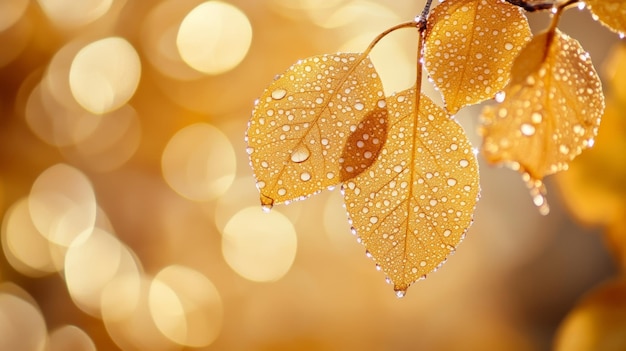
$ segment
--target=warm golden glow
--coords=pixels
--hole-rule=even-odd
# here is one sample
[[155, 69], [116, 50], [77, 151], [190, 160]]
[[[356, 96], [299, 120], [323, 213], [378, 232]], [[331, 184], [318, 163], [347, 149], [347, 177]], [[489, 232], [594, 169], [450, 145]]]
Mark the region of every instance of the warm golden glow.
[[81, 235], [83, 241], [91, 234], [96, 218], [96, 206], [95, 195], [90, 181], [82, 172], [65, 164], [57, 164], [44, 171], [34, 182], [29, 198], [29, 208], [32, 220], [38, 231], [51, 242], [64, 246], [68, 246]]
[[234, 150], [229, 140], [220, 130], [209, 124], [199, 123], [186, 127], [179, 131], [171, 138], [162, 155], [162, 166], [163, 176], [172, 189], [182, 196], [191, 200], [200, 201], [208, 201], [224, 193], [233, 182], [235, 175], [236, 166]]
[[21, 18], [25, 11], [29, 3], [29, 0], [14, 0], [10, 1], [4, 1], [0, 2], [0, 33], [10, 27]]
[[0, 350], [6, 350], [21, 351], [42, 350], [45, 345], [47, 333], [46, 325], [42, 315], [38, 307], [26, 300], [6, 291], [14, 289], [6, 284], [0, 285]]
[[27, 101], [26, 110], [26, 120], [29, 126], [36, 136], [48, 144], [55, 146], [68, 146], [84, 140], [89, 137], [99, 124], [101, 120], [100, 116], [96, 116], [82, 109], [68, 109], [61, 105], [50, 93], [55, 89], [49, 89], [44, 85], [39, 84], [31, 92]]
[[80, 309], [94, 316], [100, 316], [100, 306], [103, 290], [110, 282], [119, 277], [130, 276], [139, 276], [140, 270], [132, 252], [126, 247], [113, 235], [99, 228], [95, 228], [93, 232], [86, 241], [82, 240], [70, 246], [67, 252], [65, 260], [65, 278], [68, 290], [72, 299]]
[[243, 277], [249, 280], [261, 282], [278, 280], [289, 271], [296, 255], [297, 241], [295, 229], [287, 217], [278, 212], [263, 213], [260, 208], [255, 206], [242, 209], [233, 216], [226, 225], [223, 232], [222, 251], [223, 255], [230, 267]]
[[103, 302], [102, 309], [104, 322], [109, 335], [122, 350], [129, 350], [173, 351], [182, 349], [182, 346], [173, 342], [162, 334], [155, 324], [149, 304], [149, 297], [150, 281], [146, 276], [138, 278], [116, 280], [113, 284], [108, 286], [103, 293]]
[[29, 211], [27, 198], [22, 198], [13, 204], [6, 212], [3, 219], [1, 236], [2, 238], [2, 248], [7, 259], [13, 268], [25, 275], [34, 277], [41, 276], [54, 272], [58, 270], [53, 260], [51, 252], [50, 242], [38, 232], [33, 223]]
[[126, 39], [119, 37], [109, 37], [91, 43], [81, 49], [76, 55], [72, 63], [69, 75], [70, 88], [74, 97], [80, 105], [90, 112], [100, 114], [110, 112], [124, 105], [134, 94], [137, 88], [141, 74], [141, 63], [138, 55], [134, 48]]
[[[572, 301], [599, 281], [626, 268], [623, 176], [625, 172], [626, 47], [587, 11], [569, 7], [558, 26], [588, 50], [602, 79], [607, 105], [595, 147], [585, 152], [555, 184], [565, 184], [559, 192], [551, 190], [553, 214], [541, 218], [515, 174], [481, 166], [482, 195], [469, 236], [439, 272], [416, 284], [400, 302], [380, 271], [350, 229], [357, 221], [348, 221], [340, 185], [289, 205], [275, 204], [269, 214], [262, 211], [251, 159], [257, 157], [261, 144], [247, 150], [246, 132], [253, 110], [284, 89], [285, 94], [264, 120], [263, 134], [277, 135], [260, 143], [272, 147], [306, 129], [310, 131], [307, 147], [314, 151], [341, 133], [311, 125], [322, 120], [291, 112], [305, 106], [318, 107], [332, 100], [331, 112], [361, 108], [362, 101], [347, 102], [361, 94], [345, 86], [329, 95], [323, 86], [300, 85], [294, 91], [277, 86], [265, 95], [264, 89], [300, 59], [343, 51], [361, 53], [377, 34], [420, 13], [426, 0], [0, 0], [0, 351], [334, 350], [410, 349], [528, 351], [545, 348]], [[417, 29], [408, 27], [383, 38], [369, 56], [383, 82], [377, 98], [415, 85]], [[464, 128], [474, 146], [481, 145], [477, 108], [463, 108], [454, 117]], [[294, 145], [285, 159], [268, 152], [260, 167], [301, 160], [306, 153]], [[305, 185], [329, 175], [314, 168], [296, 173], [293, 179]], [[422, 90], [427, 96], [442, 96], [432, 87], [438, 78], [424, 72]], [[576, 218], [592, 226], [586, 229], [571, 222], [559, 202], [563, 197]], [[486, 48], [508, 35], [484, 32]], [[436, 62], [453, 70], [461, 63], [442, 56]], [[482, 3], [474, 0], [434, 2], [432, 10], [446, 3]], [[292, 123], [278, 125], [277, 115], [292, 115]], [[533, 33], [539, 33], [546, 21], [532, 21]], [[302, 74], [295, 81], [315, 72], [300, 64]], [[438, 212], [438, 224], [453, 219]], [[624, 47], [605, 60], [610, 48]], [[500, 55], [482, 55], [482, 59], [498, 60]], [[457, 48], [465, 38], [461, 37], [448, 48]], [[451, 36], [464, 29], [451, 25]], [[385, 145], [403, 137], [386, 137]], [[428, 126], [425, 118], [415, 128]], [[309, 94], [319, 88], [323, 96]], [[394, 100], [386, 98], [387, 111]]]
[[213, 283], [202, 274], [189, 268], [181, 266], [169, 266], [160, 271], [155, 277], [150, 287], [149, 298], [150, 311], [157, 327], [166, 337], [177, 344], [194, 347], [203, 347], [212, 343], [218, 335], [221, 329], [223, 314], [223, 309], [220, 295]]
[[50, 333], [48, 340], [48, 351], [96, 351], [96, 346], [91, 338], [84, 330], [72, 325], [66, 325], [56, 329]]
[[252, 28], [246, 15], [236, 7], [227, 3], [219, 1], [208, 1], [199, 5], [190, 12], [181, 23], [176, 41], [180, 55], [187, 64], [198, 71], [210, 74], [219, 74], [230, 70], [237, 66], [245, 57], [249, 49], [252, 39]]
[[[135, 153], [140, 144], [142, 133], [140, 122], [136, 111], [130, 105], [126, 105], [114, 111], [100, 117], [97, 126], [88, 137], [62, 150], [63, 154], [70, 160], [74, 161], [91, 170], [99, 172], [105, 172], [114, 170], [125, 164]], [[90, 118], [99, 118], [91, 115]]]
[[104, 15], [111, 7], [113, 0], [83, 0], [79, 1], [67, 0], [38, 0], [39, 5], [54, 24], [60, 27], [69, 28], [79, 26], [90, 23]]

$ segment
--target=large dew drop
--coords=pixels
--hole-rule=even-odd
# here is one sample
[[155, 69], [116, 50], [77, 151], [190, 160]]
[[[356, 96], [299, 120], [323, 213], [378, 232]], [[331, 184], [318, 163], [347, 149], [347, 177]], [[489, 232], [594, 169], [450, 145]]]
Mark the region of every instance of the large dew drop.
[[301, 163], [309, 159], [310, 155], [310, 150], [304, 145], [301, 144], [292, 152], [291, 157], [291, 161], [295, 162], [296, 163]]

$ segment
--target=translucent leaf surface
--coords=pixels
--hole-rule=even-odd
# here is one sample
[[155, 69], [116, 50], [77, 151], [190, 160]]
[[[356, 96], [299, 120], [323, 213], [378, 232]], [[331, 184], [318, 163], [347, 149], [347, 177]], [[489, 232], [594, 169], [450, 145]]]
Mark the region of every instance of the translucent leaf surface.
[[471, 146], [461, 126], [426, 96], [421, 96], [418, 116], [415, 110], [416, 90], [407, 90], [395, 96], [388, 97], [389, 121], [390, 128], [387, 141], [375, 163], [367, 170], [343, 185], [346, 208], [360, 240], [376, 263], [392, 281], [399, 295], [403, 295], [410, 284], [438, 268], [461, 241], [471, 222], [479, 191], [478, 165]]
[[604, 108], [604, 100], [601, 83], [588, 55], [575, 40], [557, 30], [553, 32], [540, 34], [534, 38], [515, 61], [512, 71], [511, 83], [495, 98], [500, 104], [495, 107], [485, 107], [482, 113], [484, 143], [482, 147], [483, 154], [490, 163], [503, 163], [525, 174], [534, 201], [544, 215], [549, 211], [543, 195], [545, 191], [541, 179], [547, 175], [566, 169], [569, 161], [593, 144]]
[[435, 7], [429, 17], [425, 53], [425, 65], [432, 79], [442, 94], [448, 111], [454, 115], [461, 107], [477, 103], [493, 97], [495, 93], [502, 89], [508, 81], [511, 66], [515, 58], [526, 43], [530, 40], [531, 34], [526, 18], [519, 8], [503, 1], [493, 0], [461, 0], [457, 1], [446, 1]]
[[590, 9], [593, 15], [603, 24], [612, 30], [623, 35], [626, 34], [626, 1], [622, 0], [586, 0], [585, 2]]
[[248, 151], [263, 205], [269, 207], [276, 203], [294, 200], [313, 194], [327, 187], [335, 185], [358, 174], [372, 163], [385, 139], [387, 111], [381, 82], [370, 60], [359, 54], [337, 54], [311, 57], [301, 61], [291, 67], [268, 87], [258, 101], [251, 118], [247, 133]]

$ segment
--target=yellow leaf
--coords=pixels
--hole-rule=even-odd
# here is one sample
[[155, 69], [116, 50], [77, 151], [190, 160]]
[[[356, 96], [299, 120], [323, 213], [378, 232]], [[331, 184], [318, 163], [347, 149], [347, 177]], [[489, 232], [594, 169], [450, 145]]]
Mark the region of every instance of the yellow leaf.
[[460, 0], [456, 1], [446, 1], [435, 7], [429, 16], [425, 48], [425, 66], [435, 84], [442, 94], [448, 111], [454, 115], [463, 106], [479, 103], [492, 97], [508, 83], [510, 68], [515, 58], [523, 47], [530, 39], [531, 35], [527, 20], [518, 7], [499, 0]]
[[257, 187], [260, 191], [262, 205], [268, 209], [274, 204], [303, 198], [355, 176], [369, 166], [377, 155], [386, 135], [387, 110], [382, 84], [369, 58], [359, 54], [338, 54], [311, 57], [300, 61], [291, 67], [268, 87], [257, 102], [247, 130], [248, 153], [257, 181]]
[[493, 164], [503, 163], [523, 173], [530, 188], [535, 203], [545, 215], [549, 210], [543, 196], [544, 192], [542, 178], [567, 168], [570, 161], [585, 149], [593, 145], [604, 108], [604, 99], [601, 83], [588, 55], [578, 42], [557, 30], [537, 35], [524, 49], [514, 63], [510, 82], [496, 98], [500, 104], [494, 107], [486, 106], [481, 115], [483, 124], [481, 131], [484, 137], [482, 151], [486, 159]]
[[622, 35], [626, 34], [626, 1], [622, 0], [585, 0], [586, 4], [590, 9], [594, 17], [600, 20], [601, 23], [610, 29]]
[[389, 120], [390, 129], [387, 140], [377, 160], [369, 169], [342, 185], [346, 207], [354, 229], [369, 254], [393, 283], [398, 295], [402, 296], [410, 284], [438, 268], [455, 249], [470, 226], [479, 191], [479, 179], [477, 162], [471, 146], [461, 126], [423, 94], [420, 99], [418, 116], [415, 109], [416, 91], [411, 89], [388, 98]]

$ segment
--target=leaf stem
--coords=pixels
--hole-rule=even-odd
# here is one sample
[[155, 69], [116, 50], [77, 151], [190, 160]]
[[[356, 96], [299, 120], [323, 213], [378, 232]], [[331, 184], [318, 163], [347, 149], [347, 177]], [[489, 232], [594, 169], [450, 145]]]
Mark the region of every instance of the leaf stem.
[[[565, 6], [561, 6], [559, 7], [554, 8], [555, 10], [551, 19], [550, 25], [547, 30], [547, 39], [546, 43], [547, 49], [551, 46], [553, 38], [562, 14]], [[549, 50], [546, 50], [546, 54], [545, 55], [547, 56]]]
[[426, 4], [420, 15], [416, 17], [413, 21], [401, 23], [385, 30], [376, 37], [374, 39], [365, 50], [363, 53], [363, 56], [367, 56], [380, 40], [389, 34], [399, 29], [408, 28], [416, 28], [420, 32], [420, 39], [421, 41], [423, 36], [421, 34], [426, 28], [427, 17], [429, 13], [432, 1], [433, 0], [427, 0]]
[[420, 105], [421, 88], [423, 67], [423, 50], [424, 30], [419, 30], [419, 37], [417, 45], [417, 54], [416, 81], [415, 105], [416, 117], [418, 114], [418, 108]]
[[383, 38], [389, 34], [399, 29], [408, 28], [419, 28], [419, 24], [414, 21], [409, 21], [411, 22], [407, 22], [401, 23], [390, 28], [389, 28], [381, 33], [376, 37], [374, 39], [365, 50], [363, 53], [364, 56], [367, 56], [378, 42]]

